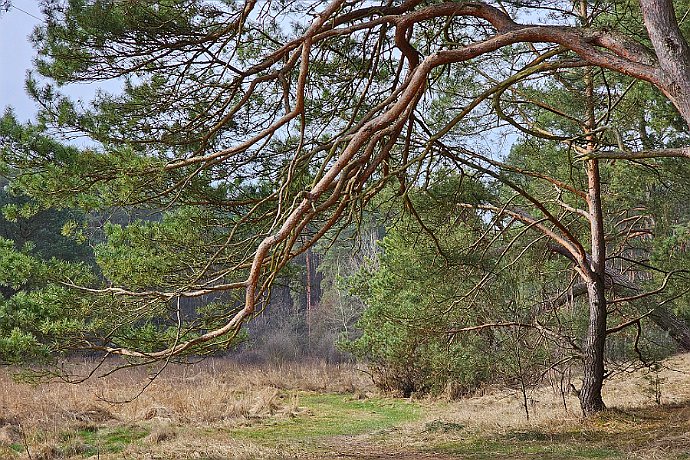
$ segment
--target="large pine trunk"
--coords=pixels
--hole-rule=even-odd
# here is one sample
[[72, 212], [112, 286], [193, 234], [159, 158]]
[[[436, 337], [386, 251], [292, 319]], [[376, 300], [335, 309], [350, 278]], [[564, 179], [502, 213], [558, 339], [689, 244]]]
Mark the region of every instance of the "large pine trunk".
[[[604, 379], [604, 358], [607, 323], [607, 311], [605, 277], [606, 249], [602, 202], [601, 197], [601, 181], [598, 160], [593, 159], [586, 162], [588, 185], [587, 201], [591, 240], [591, 260], [580, 262], [579, 271], [587, 286], [589, 305], [589, 324], [583, 346], [583, 382], [580, 394], [581, 409], [586, 416], [605, 409], [601, 393]], [[591, 134], [596, 126], [594, 106], [594, 89], [592, 69], [587, 69], [585, 73], [586, 91], [588, 144], [587, 148], [588, 152], [594, 152], [596, 148], [595, 137]]]
[[583, 347], [583, 377], [582, 388], [580, 392], [580, 404], [584, 415], [589, 415], [605, 409], [601, 393], [604, 379], [604, 354], [606, 335], [606, 320], [607, 312], [606, 308], [605, 287], [601, 279], [596, 279], [587, 283], [589, 302], [589, 324]]
[[[604, 355], [606, 336], [606, 325], [607, 309], [605, 291], [605, 267], [606, 255], [601, 202], [600, 178], [597, 160], [589, 160], [587, 164], [589, 213], [592, 249], [591, 261], [587, 266], [579, 265], [580, 272], [586, 284], [589, 301], [589, 324], [583, 347], [583, 384], [580, 393], [581, 409], [586, 416], [605, 409], [601, 393], [604, 377]], [[690, 47], [680, 31], [671, 0], [640, 0], [645, 25], [655, 50], [662, 75], [662, 81], [660, 87], [673, 103], [690, 126]], [[595, 127], [593, 112], [593, 95], [590, 70], [586, 72], [587, 87], [586, 96], [589, 114], [588, 127], [590, 131]], [[657, 311], [654, 319], [664, 324], [668, 330], [678, 326], [666, 315]], [[588, 151], [595, 152], [594, 142], [588, 142]], [[583, 17], [586, 17], [586, 3], [583, 2]], [[676, 338], [682, 343], [683, 333]]]

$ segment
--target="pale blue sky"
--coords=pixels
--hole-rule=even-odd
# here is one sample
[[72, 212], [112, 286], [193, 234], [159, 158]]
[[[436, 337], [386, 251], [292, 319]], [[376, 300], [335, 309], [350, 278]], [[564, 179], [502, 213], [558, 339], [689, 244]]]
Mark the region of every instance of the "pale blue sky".
[[[35, 0], [13, 0], [13, 6], [9, 11], [0, 13], [0, 113], [4, 112], [6, 106], [12, 106], [20, 122], [25, 122], [35, 117], [37, 110], [36, 105], [26, 92], [25, 87], [26, 72], [32, 68], [32, 62], [36, 55], [29, 38], [35, 27], [40, 24], [43, 16], [40, 11], [39, 2]], [[111, 92], [118, 92], [121, 86], [119, 82], [101, 82], [97, 84], [86, 84], [72, 85], [59, 89], [64, 93], [74, 98], [87, 102], [92, 100], [99, 87]]]
[[37, 0], [12, 0], [15, 6], [8, 11], [0, 13], [0, 111], [4, 111], [6, 106], [12, 106], [21, 121], [26, 121], [36, 114], [35, 103], [28, 97], [24, 88], [24, 83], [27, 70], [31, 67], [32, 60], [35, 55], [28, 38], [34, 27], [40, 23], [38, 18], [42, 17]]

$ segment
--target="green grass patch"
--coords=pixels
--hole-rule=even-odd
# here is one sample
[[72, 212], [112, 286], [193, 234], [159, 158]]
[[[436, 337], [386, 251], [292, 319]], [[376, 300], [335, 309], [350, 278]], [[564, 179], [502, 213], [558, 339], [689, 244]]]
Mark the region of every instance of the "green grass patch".
[[390, 428], [403, 423], [415, 420], [421, 415], [421, 408], [416, 404], [406, 400], [383, 398], [356, 400], [341, 394], [299, 394], [299, 407], [307, 410], [303, 413], [292, 418], [267, 420], [251, 427], [231, 430], [233, 437], [251, 440], [261, 443], [266, 442], [273, 444], [279, 441], [303, 441], [342, 435], [351, 435], [363, 433], [370, 433]]
[[73, 454], [77, 453], [86, 456], [96, 455], [102, 453], [118, 453], [123, 451], [126, 447], [149, 434], [149, 431], [141, 427], [135, 426], [119, 426], [113, 427], [94, 428], [90, 427], [70, 432], [63, 433], [63, 442], [59, 449], [62, 453]]

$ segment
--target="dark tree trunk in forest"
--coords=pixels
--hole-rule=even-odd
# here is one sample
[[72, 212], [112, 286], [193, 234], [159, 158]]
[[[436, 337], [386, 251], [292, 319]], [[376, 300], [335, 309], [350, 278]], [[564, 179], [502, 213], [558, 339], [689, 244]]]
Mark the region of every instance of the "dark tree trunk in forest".
[[311, 288], [312, 284], [311, 273], [311, 250], [307, 250], [305, 255], [306, 265], [306, 284], [305, 288], [306, 292], [306, 319], [308, 331], [308, 336], [311, 340], [311, 324], [312, 302], [312, 293]]
[[676, 316], [667, 308], [663, 306], [659, 306], [654, 309], [650, 315], [650, 319], [663, 330], [669, 333], [669, 334], [684, 351], [690, 351], [690, 330], [685, 322]]

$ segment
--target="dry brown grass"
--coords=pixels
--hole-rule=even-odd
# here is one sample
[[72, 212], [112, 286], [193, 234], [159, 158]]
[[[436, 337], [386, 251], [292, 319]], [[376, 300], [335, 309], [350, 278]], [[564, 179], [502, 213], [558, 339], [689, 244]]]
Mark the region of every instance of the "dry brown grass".
[[[193, 366], [171, 366], [153, 381], [148, 380], [151, 371], [144, 368], [127, 369], [104, 378], [92, 378], [79, 385], [51, 382], [34, 385], [14, 381], [8, 372], [0, 373], [0, 459], [27, 459], [26, 444], [33, 460], [49, 460], [61, 458], [87, 458], [94, 453], [94, 443], [98, 443], [98, 459], [167, 459], [293, 458], [305, 455], [298, 441], [281, 445], [269, 445], [232, 437], [239, 427], [248, 427], [313, 415], [300, 405], [300, 396], [306, 392], [354, 394], [351, 400], [374, 391], [366, 375], [349, 366], [330, 366], [322, 363], [263, 366], [240, 365], [226, 360], [209, 360]], [[421, 452], [431, 443], [457, 443], [468, 437], [503, 439], [517, 432], [536, 432], [576, 444], [579, 435], [607, 448], [611, 436], [626, 453], [626, 457], [639, 459], [672, 458], [672, 453], [690, 447], [690, 353], [667, 360], [659, 373], [662, 407], [657, 408], [643, 370], [618, 375], [607, 382], [603, 395], [613, 414], [582, 422], [576, 395], [565, 395], [566, 408], [561, 394], [550, 387], [539, 388], [529, 394], [530, 421], [526, 420], [521, 394], [502, 389], [487, 389], [484, 395], [456, 401], [432, 399], [418, 401], [423, 414], [420, 420], [386, 433], [383, 438], [365, 434], [346, 442], [358, 442], [363, 451], [374, 446], [379, 450], [398, 445]], [[119, 431], [137, 436], [117, 452], [106, 450]], [[86, 371], [93, 363], [71, 363], [75, 370]], [[89, 432], [98, 432], [100, 438], [89, 439]], [[134, 398], [146, 386], [146, 391]]]
[[[371, 384], [365, 374], [356, 371], [350, 366], [338, 366], [321, 363], [256, 366], [239, 365], [226, 360], [210, 359], [192, 366], [170, 365], [158, 377], [150, 381], [151, 371], [140, 367], [125, 369], [105, 377], [94, 377], [80, 384], [72, 384], [57, 380], [33, 385], [14, 380], [10, 371], [0, 373], [0, 412], [2, 418], [29, 426], [50, 427], [72, 422], [101, 423], [112, 420], [128, 423], [156, 418], [178, 421], [203, 423], [271, 415], [294, 405], [294, 401], [285, 395], [296, 390], [341, 393], [371, 390]], [[94, 364], [87, 361], [71, 365], [71, 372], [84, 375]]]
[[[550, 386], [544, 386], [528, 393], [528, 406], [531, 418], [527, 421], [521, 393], [500, 388], [488, 389], [483, 395], [450, 402], [448, 411], [451, 421], [482, 431], [498, 431], [518, 429], [529, 427], [580, 423], [582, 419], [577, 396], [568, 393], [564, 395]], [[633, 371], [620, 373], [607, 380], [603, 390], [603, 397], [609, 408], [614, 409], [627, 410], [656, 405], [649, 380], [645, 377], [648, 372], [644, 369], [638, 369]], [[664, 362], [659, 373], [661, 381], [660, 391], [662, 404], [671, 405], [690, 402], [690, 353], [672, 357]], [[578, 384], [577, 380], [573, 380], [573, 384]]]
[[[345, 392], [368, 391], [372, 388], [366, 375], [348, 366], [338, 366], [321, 363], [256, 366], [239, 365], [228, 360], [210, 359], [192, 366], [170, 365], [156, 379], [150, 380], [152, 369], [129, 368], [101, 378], [91, 378], [80, 384], [72, 384], [61, 381], [49, 381], [35, 385], [15, 380], [9, 368], [0, 373], [0, 459], [9, 458], [9, 445], [18, 450], [26, 441], [33, 458], [53, 459], [67, 456], [67, 452], [52, 452], [51, 448], [62, 441], [70, 431], [89, 430], [105, 427], [145, 426], [151, 433], [141, 441], [146, 445], [182, 442], [188, 445], [182, 452], [192, 452], [200, 458], [230, 457], [207, 439], [195, 451], [194, 442], [179, 434], [180, 426], [205, 427], [230, 427], [250, 424], [257, 419], [291, 417], [300, 413], [298, 391]], [[85, 374], [94, 367], [94, 362], [69, 363], [71, 373]], [[244, 453], [248, 448], [232, 447]]]

